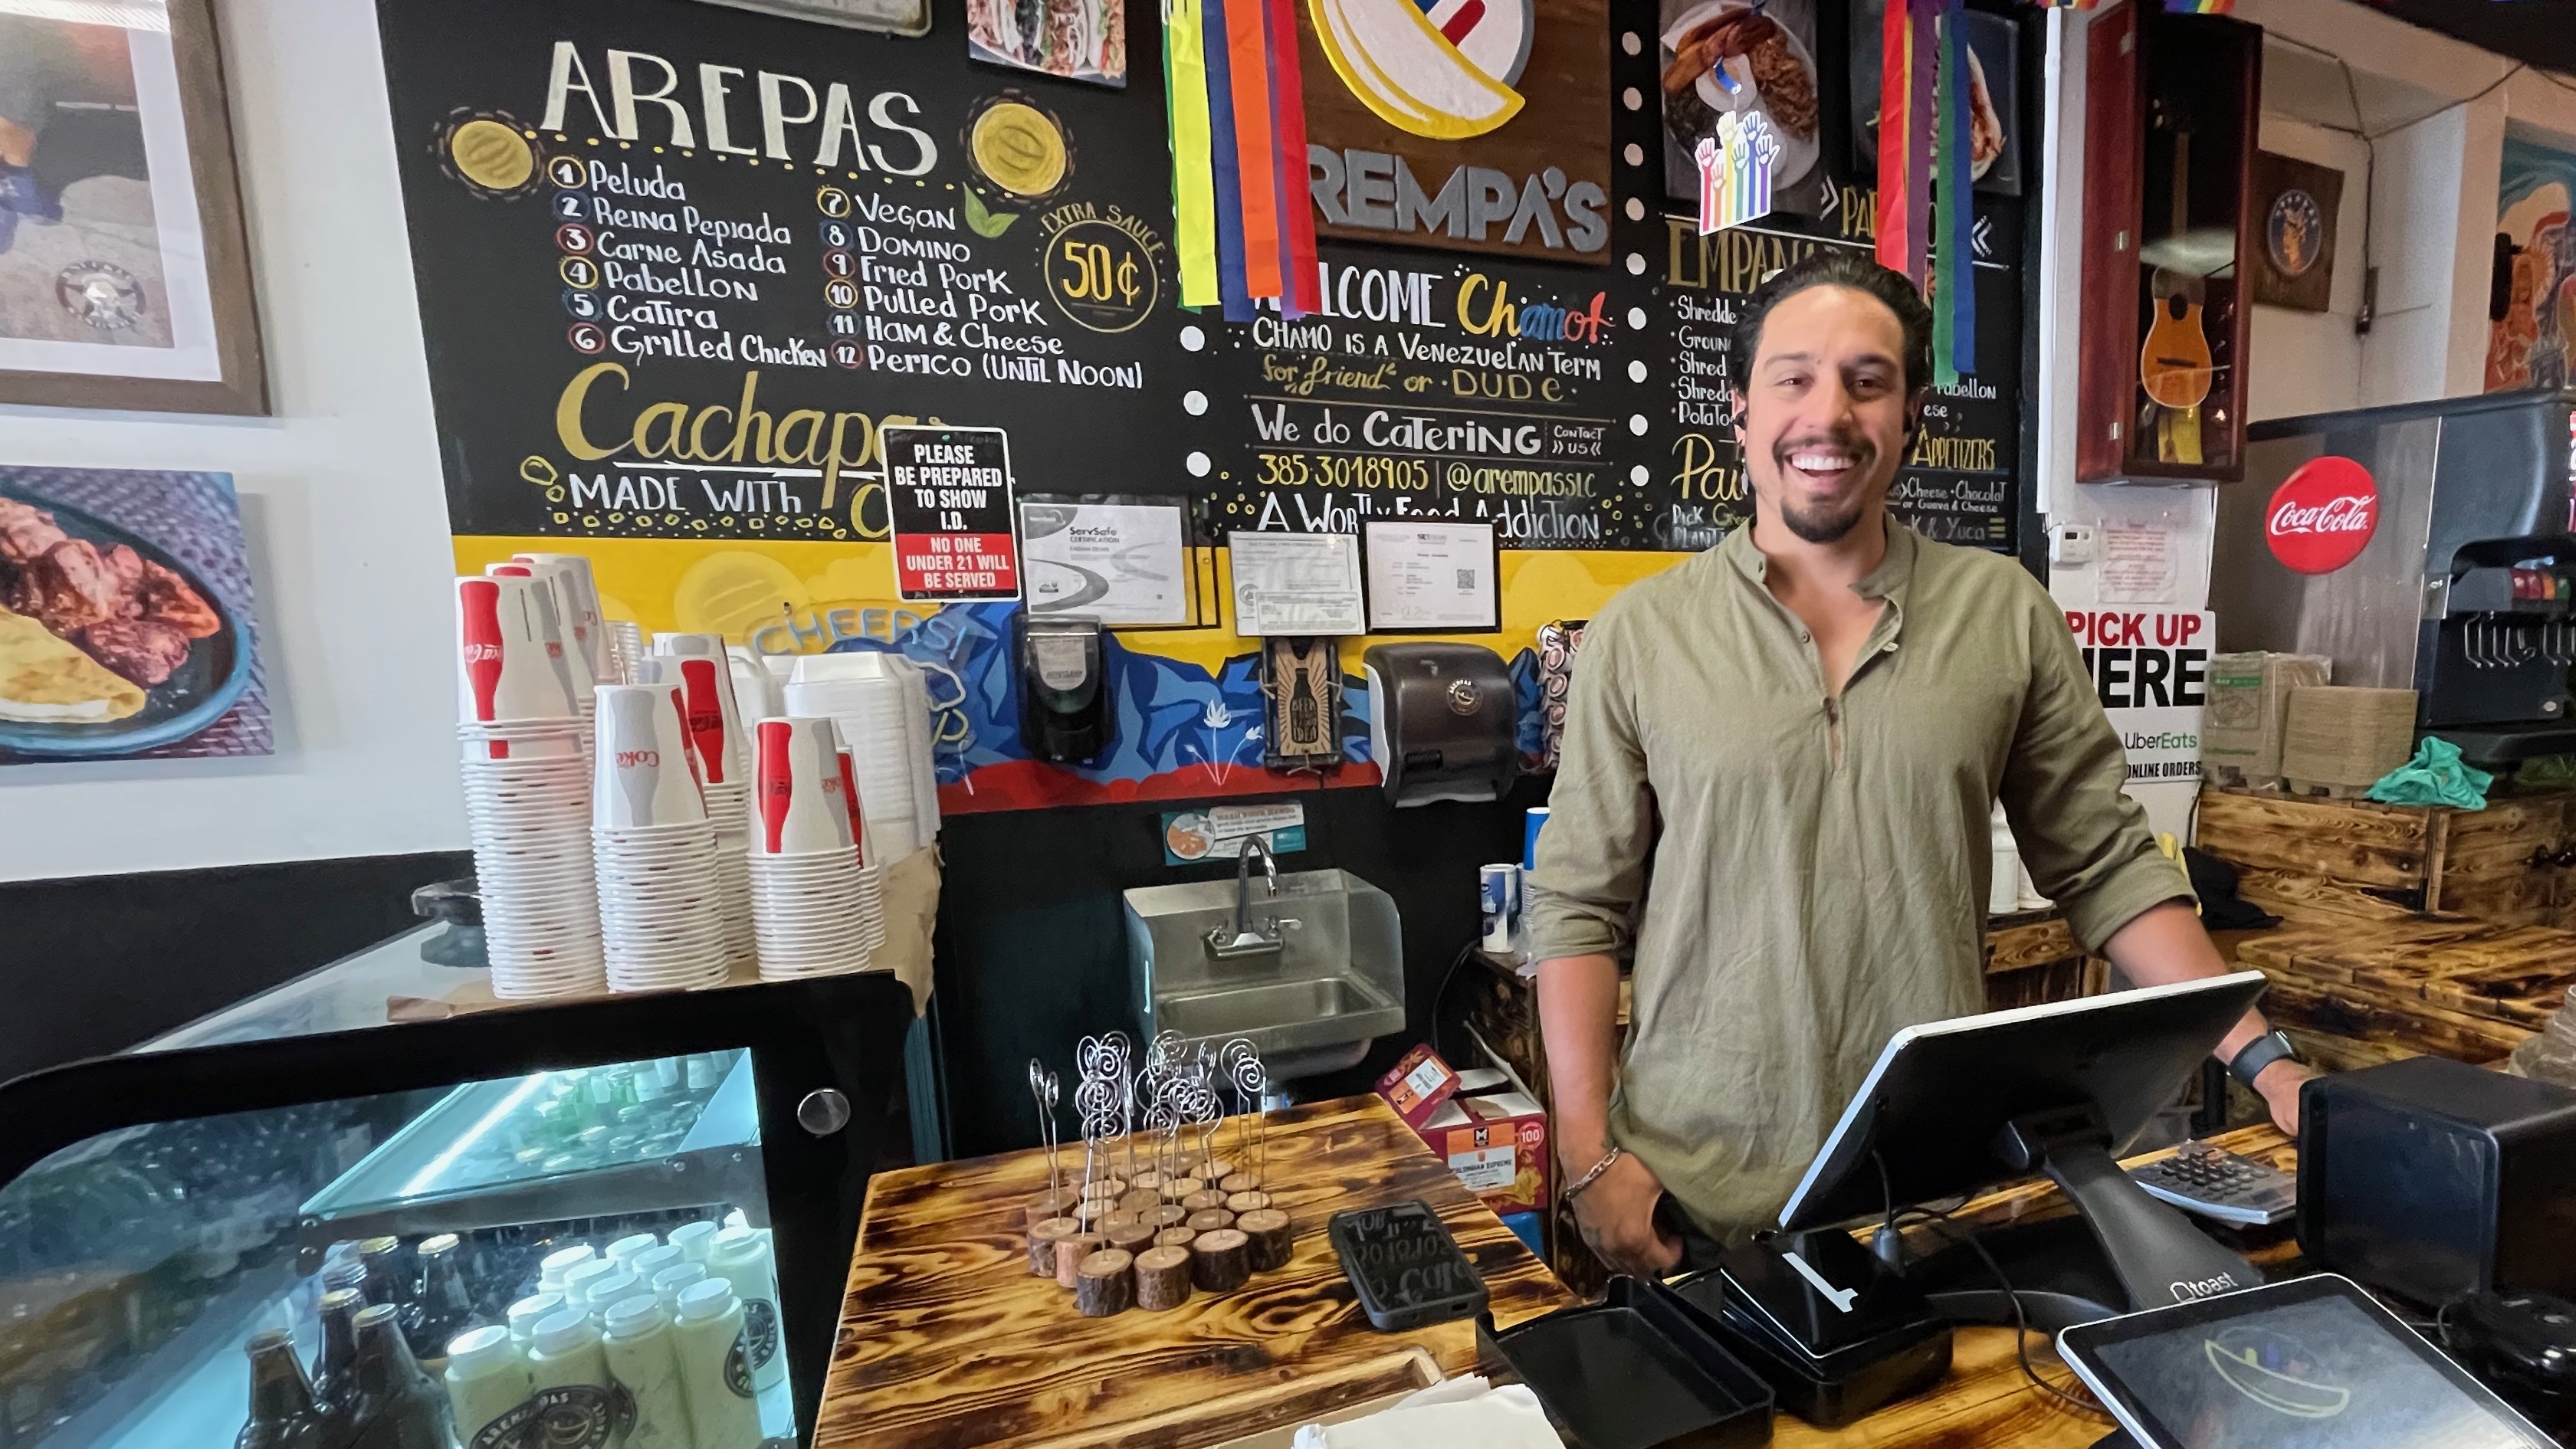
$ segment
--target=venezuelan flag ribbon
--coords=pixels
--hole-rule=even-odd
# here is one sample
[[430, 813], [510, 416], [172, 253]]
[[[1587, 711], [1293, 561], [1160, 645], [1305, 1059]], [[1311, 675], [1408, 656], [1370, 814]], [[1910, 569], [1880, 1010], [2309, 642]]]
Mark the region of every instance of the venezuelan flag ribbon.
[[1290, 317], [1321, 311], [1320, 280], [1312, 204], [1309, 196], [1306, 124], [1295, 0], [1267, 0], [1272, 67], [1273, 132], [1278, 148], [1277, 176], [1282, 232], [1280, 263], [1283, 275], [1282, 311]]
[[1237, 129], [1234, 120], [1234, 93], [1226, 11], [1232, 8], [1255, 3], [1259, 0], [1203, 0], [1203, 51], [1209, 105], [1213, 185], [1217, 239], [1218, 278], [1223, 315], [1229, 321], [1250, 321], [1257, 314], [1247, 285], [1245, 224]]
[[1221, 299], [1218, 279], [1216, 201], [1206, 64], [1203, 49], [1201, 0], [1168, 0], [1164, 37], [1168, 125], [1173, 158], [1176, 250], [1183, 307], [1198, 308], [1218, 304]]
[[1937, 53], [1934, 20], [1938, 0], [1886, 0], [1882, 37], [1878, 196], [1876, 223], [1877, 256], [1881, 264], [1902, 273], [1920, 289], [1927, 280], [1931, 156], [1933, 137], [1935, 64]]

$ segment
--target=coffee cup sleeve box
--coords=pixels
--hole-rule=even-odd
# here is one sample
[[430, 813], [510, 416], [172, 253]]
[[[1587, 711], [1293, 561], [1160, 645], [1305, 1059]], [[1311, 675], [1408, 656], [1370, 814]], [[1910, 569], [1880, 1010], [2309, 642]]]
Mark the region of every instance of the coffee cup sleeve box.
[[1498, 1215], [1544, 1209], [1550, 1201], [1552, 1165], [1544, 1110], [1530, 1097], [1517, 1091], [1451, 1100], [1416, 1130], [1461, 1181]]

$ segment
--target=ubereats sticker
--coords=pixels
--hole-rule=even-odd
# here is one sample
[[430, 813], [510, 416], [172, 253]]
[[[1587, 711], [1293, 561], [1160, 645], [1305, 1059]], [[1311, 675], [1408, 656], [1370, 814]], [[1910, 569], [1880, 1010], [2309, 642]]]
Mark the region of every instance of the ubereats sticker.
[[1014, 520], [1013, 489], [1006, 436], [1001, 429], [888, 427], [880, 431], [895, 553], [898, 597], [903, 600], [945, 602], [1017, 599], [1021, 594]]
[[2099, 700], [2118, 733], [2126, 753], [2131, 785], [2198, 778], [2208, 663], [2215, 636], [2214, 615], [2206, 611], [2069, 610], [2065, 617], [2078, 643]]

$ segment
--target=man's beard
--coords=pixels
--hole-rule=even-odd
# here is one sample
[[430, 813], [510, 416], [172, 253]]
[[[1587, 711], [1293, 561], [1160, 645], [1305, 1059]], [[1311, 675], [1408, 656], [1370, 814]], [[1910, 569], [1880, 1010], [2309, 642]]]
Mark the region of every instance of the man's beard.
[[1826, 503], [1804, 510], [1790, 502], [1788, 480], [1802, 476], [1788, 459], [1799, 449], [1823, 446], [1853, 457], [1855, 473], [1866, 473], [1875, 459], [1875, 446], [1859, 435], [1838, 435], [1822, 440], [1811, 438], [1776, 443], [1773, 450], [1775, 467], [1783, 485], [1780, 512], [1784, 526], [1795, 536], [1812, 544], [1830, 544], [1840, 540], [1856, 527], [1864, 513], [1867, 496], [1865, 489], [1851, 497], [1847, 503]]

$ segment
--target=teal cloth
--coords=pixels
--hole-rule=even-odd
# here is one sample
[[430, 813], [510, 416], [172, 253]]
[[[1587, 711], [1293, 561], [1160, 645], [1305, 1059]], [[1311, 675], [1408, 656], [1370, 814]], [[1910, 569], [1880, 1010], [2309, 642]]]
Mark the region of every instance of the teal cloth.
[[2470, 810], [2484, 809], [2486, 792], [2494, 776], [2462, 762], [2459, 747], [2438, 737], [2428, 736], [2422, 740], [2413, 759], [2382, 777], [2369, 791], [2366, 798], [2382, 803], [2420, 805], [2443, 805]]

